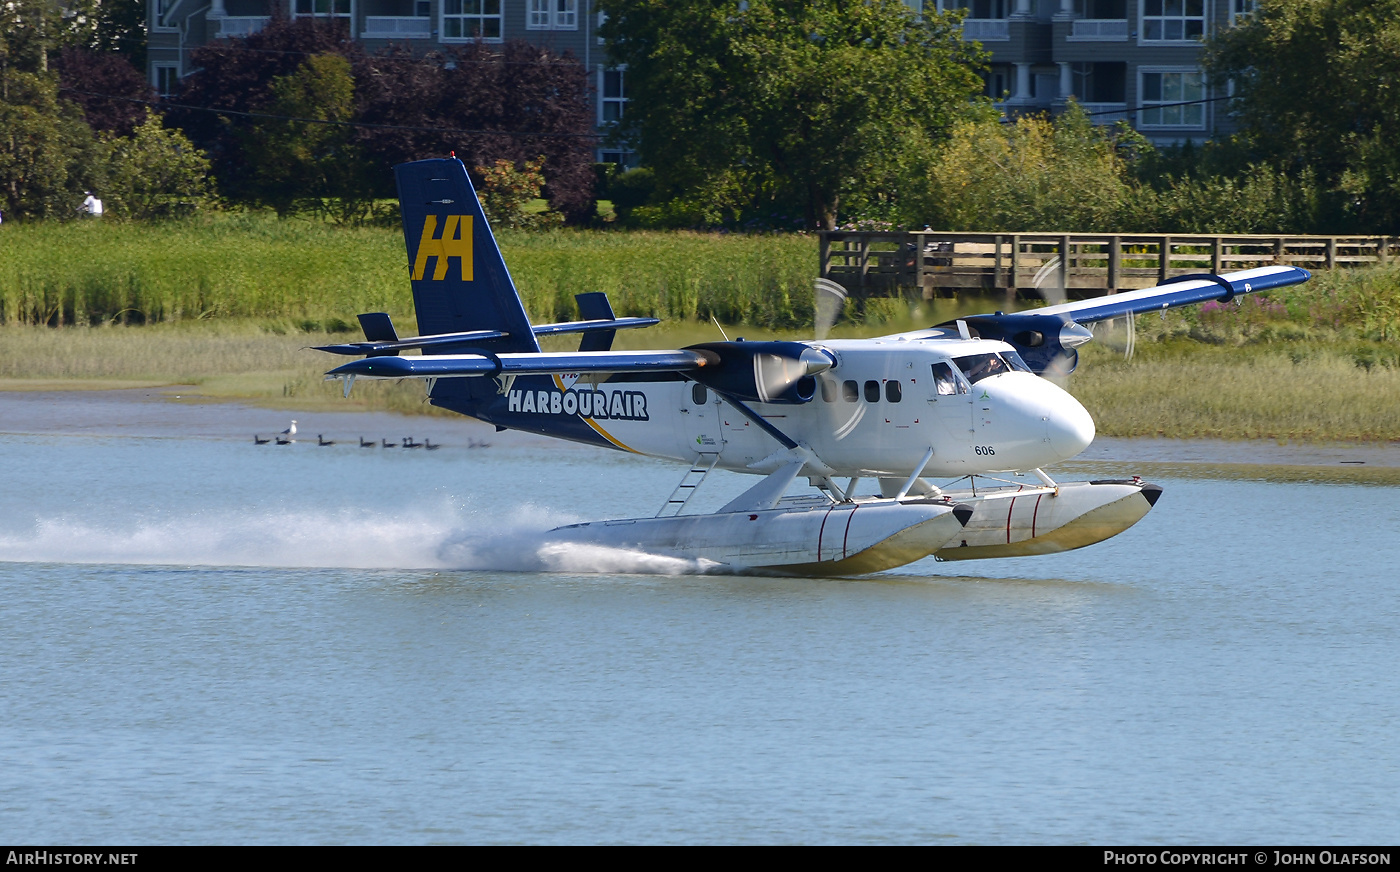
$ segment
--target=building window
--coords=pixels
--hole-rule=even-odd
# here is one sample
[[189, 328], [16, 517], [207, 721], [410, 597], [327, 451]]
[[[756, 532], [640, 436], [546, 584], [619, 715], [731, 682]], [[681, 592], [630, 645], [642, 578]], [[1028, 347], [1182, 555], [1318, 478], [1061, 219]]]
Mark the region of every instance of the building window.
[[1127, 19], [1126, 0], [1075, 0], [1074, 6], [1076, 14], [1084, 19], [1097, 20], [1122, 20]]
[[992, 19], [1004, 19], [1008, 17], [1010, 10], [1008, 0], [974, 0], [969, 5], [971, 12], [970, 17]]
[[1198, 40], [1203, 37], [1205, 28], [1205, 0], [1143, 0], [1142, 11], [1142, 32], [1144, 41], [1171, 41]]
[[530, 30], [578, 30], [578, 0], [528, 0], [526, 14], [526, 28]]
[[178, 92], [179, 84], [178, 65], [156, 65], [154, 68], [155, 78], [154, 84], [159, 97], [168, 98], [173, 96]]
[[1232, 24], [1238, 18], [1252, 14], [1256, 8], [1256, 0], [1230, 0], [1230, 18]]
[[1120, 104], [1125, 102], [1126, 78], [1126, 62], [1098, 62], [1096, 63], [1072, 63], [1071, 68], [1074, 79], [1074, 94], [1080, 102], [1092, 104]]
[[1006, 99], [1009, 93], [1012, 79], [1012, 71], [1009, 65], [990, 65], [982, 74], [984, 85], [983, 94], [995, 101], [1002, 101]]
[[1185, 127], [1199, 129], [1205, 127], [1205, 106], [1203, 102], [1206, 96], [1203, 75], [1197, 70], [1187, 71], [1144, 71], [1140, 73], [1141, 96], [1139, 101], [1141, 105], [1139, 125], [1143, 127]]
[[294, 17], [301, 17], [351, 18], [352, 13], [352, 0], [295, 0], [294, 9]]
[[442, 21], [441, 31], [443, 39], [460, 41], [479, 39], [490, 41], [502, 40], [503, 25], [502, 0], [443, 0], [441, 17]]
[[627, 101], [624, 68], [599, 68], [599, 125], [615, 125], [623, 118]]
[[175, 5], [175, 0], [155, 0], [155, 21], [153, 25], [153, 29], [158, 30], [178, 30], [178, 28], [170, 22], [166, 20]]

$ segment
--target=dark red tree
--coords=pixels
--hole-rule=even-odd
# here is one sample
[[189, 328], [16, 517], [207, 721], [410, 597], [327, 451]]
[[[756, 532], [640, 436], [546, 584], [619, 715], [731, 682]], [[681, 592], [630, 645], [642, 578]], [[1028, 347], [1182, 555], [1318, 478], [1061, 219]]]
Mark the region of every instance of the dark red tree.
[[[401, 162], [456, 153], [470, 169], [504, 159], [520, 164], [544, 155], [549, 203], [572, 221], [588, 220], [594, 210], [592, 155], [594, 136], [587, 72], [575, 57], [517, 40], [498, 47], [476, 42], [421, 56], [399, 46], [368, 56], [338, 23], [304, 18], [295, 20], [273, 19], [261, 32], [242, 39], [220, 40], [194, 51], [191, 62], [200, 71], [185, 79], [184, 89], [172, 103], [252, 113], [264, 106], [272, 79], [292, 73], [311, 55], [333, 51], [349, 59], [355, 81], [356, 141], [365, 152], [375, 178], [366, 180], [368, 190], [385, 197], [394, 195], [391, 167]], [[250, 178], [236, 129], [254, 121], [244, 117], [171, 107], [168, 118], [210, 154], [221, 192], [238, 199]]]
[[110, 132], [125, 136], [143, 121], [150, 104], [156, 97], [153, 89], [125, 55], [109, 52], [98, 52], [81, 48], [69, 47], [63, 49], [55, 62], [59, 75], [63, 96], [82, 107], [86, 122], [95, 130]]
[[[314, 54], [337, 53], [346, 57], [354, 67], [365, 55], [361, 47], [350, 38], [346, 26], [337, 20], [274, 17], [261, 31], [242, 38], [214, 40], [191, 53], [191, 65], [198, 71], [184, 78], [180, 93], [171, 99], [166, 122], [179, 127], [192, 142], [208, 152], [221, 193], [234, 199], [241, 198], [251, 178], [240, 145], [239, 132], [258, 120], [234, 113], [259, 112], [269, 98], [269, 86], [274, 78], [292, 74]], [[232, 110], [227, 115], [209, 110]]]
[[589, 220], [594, 210], [594, 175], [591, 162], [595, 138], [586, 71], [573, 55], [515, 40], [496, 48], [479, 42], [416, 58], [401, 49], [368, 57], [355, 75], [361, 121], [386, 127], [364, 127], [360, 134], [367, 149], [382, 165], [455, 153], [471, 170], [504, 159], [522, 166], [525, 161], [545, 157], [546, 194], [552, 207], [574, 222]]

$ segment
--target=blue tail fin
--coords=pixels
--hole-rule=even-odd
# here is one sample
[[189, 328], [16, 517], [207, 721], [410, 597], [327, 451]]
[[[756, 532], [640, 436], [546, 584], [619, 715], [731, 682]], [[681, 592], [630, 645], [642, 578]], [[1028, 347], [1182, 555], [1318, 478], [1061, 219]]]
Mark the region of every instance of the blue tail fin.
[[400, 165], [395, 168], [419, 332], [423, 336], [487, 329], [505, 331], [509, 336], [491, 340], [434, 347], [430, 353], [449, 354], [473, 349], [497, 352], [539, 352], [539, 345], [462, 161], [454, 158], [417, 161]]

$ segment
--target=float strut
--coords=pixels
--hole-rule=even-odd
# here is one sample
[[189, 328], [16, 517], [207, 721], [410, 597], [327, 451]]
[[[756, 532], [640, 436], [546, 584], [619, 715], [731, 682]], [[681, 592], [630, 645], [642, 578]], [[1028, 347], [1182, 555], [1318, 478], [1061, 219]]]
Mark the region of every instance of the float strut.
[[1046, 486], [1052, 488], [1058, 491], [1058, 484], [1052, 479], [1040, 468], [1036, 468], [1030, 471]]
[[924, 468], [934, 455], [934, 448], [931, 446], [897, 493], [894, 499], [899, 500], [904, 498], [922, 474]]

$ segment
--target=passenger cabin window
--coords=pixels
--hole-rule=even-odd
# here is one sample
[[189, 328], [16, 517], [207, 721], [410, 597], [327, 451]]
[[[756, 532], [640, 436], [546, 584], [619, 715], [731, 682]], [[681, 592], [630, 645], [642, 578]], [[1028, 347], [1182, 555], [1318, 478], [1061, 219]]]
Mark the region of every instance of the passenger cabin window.
[[845, 380], [842, 385], [842, 389], [843, 399], [847, 402], [853, 403], [858, 401], [859, 397], [859, 388], [858, 383], [854, 380]]
[[896, 380], [888, 380], [885, 385], [885, 392], [886, 400], [891, 403], [897, 403], [901, 401], [902, 397], [902, 390], [900, 381]]
[[944, 362], [932, 363], [932, 372], [937, 396], [951, 396], [959, 394], [964, 394], [968, 391], [966, 384], [956, 376], [950, 364]]
[[997, 353], [988, 353], [955, 358], [955, 362], [966, 376], [969, 382], [975, 384], [985, 378], [1010, 371], [1010, 366]]
[[874, 380], [867, 380], [864, 385], [864, 392], [865, 400], [870, 403], [877, 403], [880, 399], [881, 390], [879, 382]]
[[704, 405], [707, 401], [707, 392], [706, 387], [697, 383], [692, 385], [691, 391], [693, 404], [697, 406]]
[[821, 389], [821, 394], [823, 402], [835, 402], [837, 398], [837, 386], [834, 379], [823, 377], [818, 379]]

